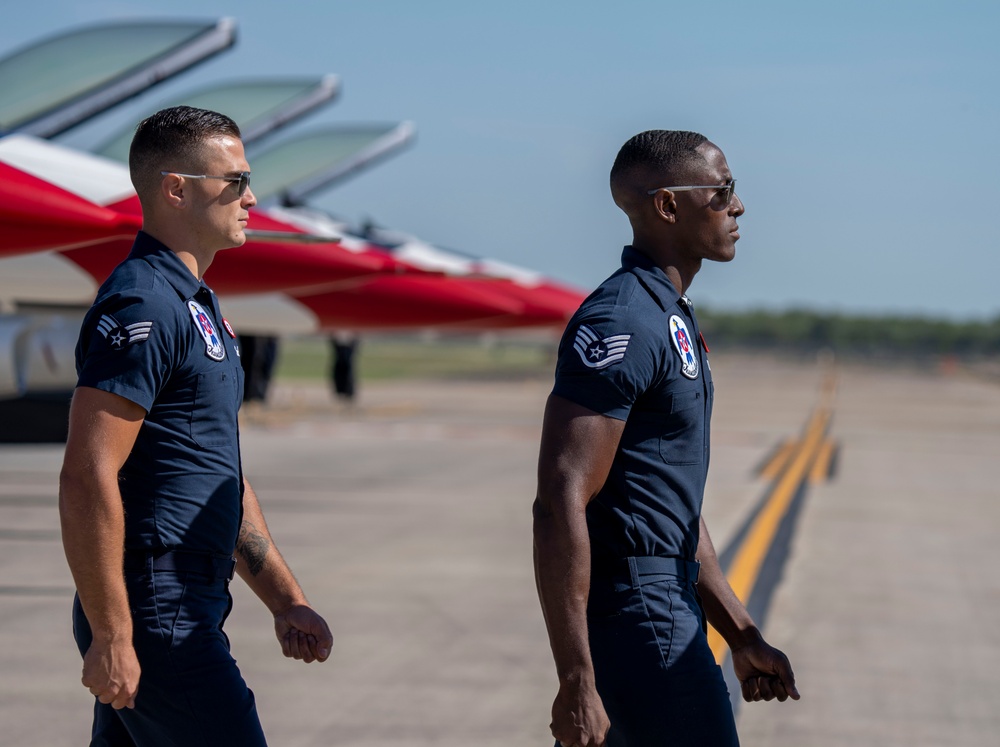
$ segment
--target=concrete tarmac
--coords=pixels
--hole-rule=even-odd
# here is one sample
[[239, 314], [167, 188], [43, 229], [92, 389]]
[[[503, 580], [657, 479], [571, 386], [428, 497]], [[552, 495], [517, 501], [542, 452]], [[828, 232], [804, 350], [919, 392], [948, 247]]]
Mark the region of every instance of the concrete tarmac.
[[[532, 576], [530, 514], [541, 412], [549, 382], [454, 381], [370, 383], [354, 408], [339, 407], [321, 387], [279, 387], [268, 406], [244, 412], [242, 434], [245, 470], [262, 501], [273, 535], [313, 603], [328, 619], [336, 637], [328, 663], [305, 665], [282, 658], [267, 611], [238, 580], [234, 585], [235, 609], [226, 626], [238, 661], [253, 690], [269, 742], [274, 746], [548, 745], [549, 708], [557, 686]], [[830, 435], [842, 446], [835, 479], [809, 489], [764, 634], [791, 657], [803, 699], [796, 703], [745, 704], [738, 717], [743, 745], [790, 747], [857, 745], [982, 745], [995, 743], [1000, 729], [1000, 644], [1000, 500], [1000, 384], [964, 374], [843, 367]], [[61, 446], [0, 446], [0, 744], [53, 747], [87, 743], [92, 698], [79, 683], [80, 661], [69, 627], [72, 582], [60, 547], [56, 495]], [[779, 441], [796, 435], [819, 397], [821, 373], [817, 365], [715, 355], [712, 362], [717, 394], [712, 463], [705, 512], [717, 548], [722, 548], [766, 488], [753, 471]]]

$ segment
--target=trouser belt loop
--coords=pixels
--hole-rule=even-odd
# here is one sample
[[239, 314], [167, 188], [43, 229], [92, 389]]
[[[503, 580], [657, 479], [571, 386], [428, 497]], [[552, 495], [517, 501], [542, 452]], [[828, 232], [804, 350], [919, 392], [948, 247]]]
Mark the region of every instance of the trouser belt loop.
[[638, 569], [637, 558], [631, 556], [626, 559], [628, 563], [631, 584], [633, 589], [637, 589], [641, 586], [639, 570]]
[[671, 576], [688, 581], [694, 584], [698, 582], [700, 571], [700, 563], [696, 561], [689, 561], [682, 558], [672, 557], [646, 556], [627, 557], [630, 578], [633, 588], [638, 588], [652, 576]]

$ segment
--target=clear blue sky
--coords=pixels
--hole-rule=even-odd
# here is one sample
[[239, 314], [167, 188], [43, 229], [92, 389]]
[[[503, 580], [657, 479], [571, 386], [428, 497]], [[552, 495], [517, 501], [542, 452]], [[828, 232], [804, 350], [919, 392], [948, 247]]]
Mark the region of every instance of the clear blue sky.
[[[83, 22], [134, 17], [235, 17], [241, 34], [236, 48], [146, 95], [152, 104], [209, 81], [269, 74], [338, 73], [344, 88], [339, 100], [304, 123], [414, 120], [419, 134], [412, 148], [315, 200], [317, 204], [352, 220], [367, 217], [446, 246], [525, 265], [587, 288], [616, 268], [621, 246], [631, 238], [627, 222], [610, 201], [606, 176], [619, 146], [634, 133], [655, 127], [702, 131], [725, 151], [747, 208], [734, 264], [705, 266], [690, 291], [694, 301], [724, 309], [808, 307], [847, 312], [885, 312], [982, 319], [1000, 314], [1000, 188], [996, 139], [1000, 129], [1000, 3], [987, 1], [847, 0], [825, 4], [776, 0], [761, 2], [572, 2], [336, 2], [175, 0], [169, 3], [18, 0], [4, 7], [0, 51]], [[105, 120], [71, 135], [71, 144], [93, 143]]]

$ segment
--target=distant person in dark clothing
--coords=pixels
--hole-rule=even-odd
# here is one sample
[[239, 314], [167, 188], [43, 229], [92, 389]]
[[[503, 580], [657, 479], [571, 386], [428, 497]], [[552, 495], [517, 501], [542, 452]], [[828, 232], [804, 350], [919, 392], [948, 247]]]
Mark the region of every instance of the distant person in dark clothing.
[[344, 338], [333, 335], [330, 339], [332, 356], [331, 371], [331, 379], [335, 395], [339, 398], [349, 401], [353, 401], [356, 391], [354, 357], [359, 344], [359, 338], [353, 336]]
[[277, 338], [272, 336], [240, 335], [240, 359], [245, 373], [243, 402], [265, 401], [277, 358], [278, 342]]

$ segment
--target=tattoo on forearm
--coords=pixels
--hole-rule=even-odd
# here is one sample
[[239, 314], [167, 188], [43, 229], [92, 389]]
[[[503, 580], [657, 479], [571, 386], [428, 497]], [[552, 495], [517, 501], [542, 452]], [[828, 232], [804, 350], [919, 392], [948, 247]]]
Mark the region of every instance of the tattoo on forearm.
[[252, 576], [257, 576], [264, 566], [266, 557], [270, 547], [270, 543], [266, 536], [261, 533], [250, 521], [243, 521], [240, 530], [237, 542], [237, 551], [245, 563]]

